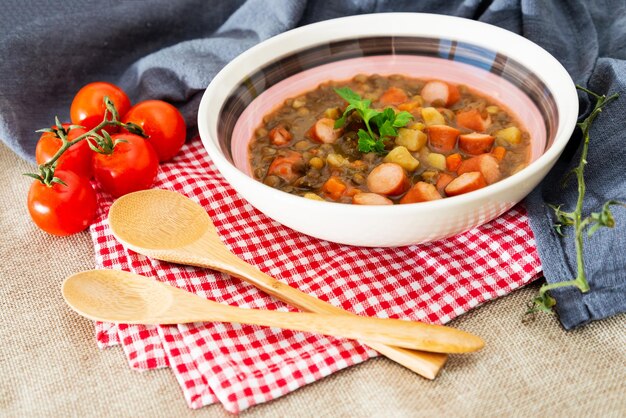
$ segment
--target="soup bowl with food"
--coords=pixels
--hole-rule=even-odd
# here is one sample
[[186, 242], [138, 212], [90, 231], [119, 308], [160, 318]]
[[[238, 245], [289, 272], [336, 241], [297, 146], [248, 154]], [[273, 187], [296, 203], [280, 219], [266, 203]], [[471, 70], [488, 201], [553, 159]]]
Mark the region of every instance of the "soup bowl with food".
[[305, 26], [282, 34], [253, 47], [228, 64], [212, 81], [201, 100], [198, 117], [201, 140], [222, 175], [249, 203], [278, 222], [306, 234], [334, 242], [363, 246], [397, 246], [428, 242], [458, 234], [494, 219], [524, 198], [552, 168], [574, 130], [579, 106], [574, 84], [565, 69], [545, 50], [517, 35], [494, 26], [460, 18], [430, 14], [386, 13], [336, 19]]

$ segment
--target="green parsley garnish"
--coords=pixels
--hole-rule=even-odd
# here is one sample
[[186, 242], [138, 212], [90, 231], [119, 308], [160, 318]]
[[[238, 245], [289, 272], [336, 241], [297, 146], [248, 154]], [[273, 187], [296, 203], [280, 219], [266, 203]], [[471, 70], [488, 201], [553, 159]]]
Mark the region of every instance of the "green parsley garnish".
[[[347, 116], [354, 111], [359, 115], [365, 124], [367, 130], [361, 129], [357, 132], [358, 138], [358, 150], [365, 153], [374, 152], [381, 154], [385, 154], [385, 146], [384, 141], [390, 138], [398, 135], [397, 128], [403, 127], [413, 118], [409, 112], [403, 111], [396, 114], [392, 108], [387, 108], [382, 111], [370, 108], [371, 100], [363, 99], [356, 93], [348, 87], [336, 88], [335, 92], [341, 97], [349, 103], [343, 114], [335, 123], [334, 128], [337, 129], [345, 125]], [[374, 132], [370, 123], [371, 121], [378, 131], [378, 136]]]

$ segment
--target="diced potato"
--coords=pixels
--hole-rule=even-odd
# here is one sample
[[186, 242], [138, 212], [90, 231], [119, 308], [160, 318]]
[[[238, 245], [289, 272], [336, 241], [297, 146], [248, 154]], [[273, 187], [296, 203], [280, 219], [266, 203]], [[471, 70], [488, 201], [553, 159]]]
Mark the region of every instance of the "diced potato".
[[326, 159], [326, 161], [330, 166], [337, 167], [341, 167], [341, 166], [349, 164], [349, 161], [342, 156], [338, 154], [329, 154]]
[[302, 98], [296, 98], [292, 103], [292, 107], [295, 109], [301, 108], [302, 107], [306, 104], [306, 100], [305, 100]]
[[427, 155], [427, 160], [430, 166], [437, 169], [442, 171], [446, 169], [446, 159], [444, 155], [443, 154], [435, 153], [431, 153]]
[[439, 172], [431, 170], [426, 170], [428, 171], [424, 171], [421, 175], [422, 180], [429, 183], [435, 183]]
[[492, 114], [497, 114], [499, 111], [500, 110], [498, 106], [492, 105], [491, 106], [487, 106], [486, 109], [487, 113]]
[[427, 140], [427, 136], [425, 133], [418, 130], [409, 129], [405, 128], [398, 129], [398, 135], [395, 140], [395, 143], [400, 146], [402, 146], [412, 152], [418, 151], [426, 144]]
[[512, 145], [516, 145], [520, 143], [522, 138], [522, 134], [519, 128], [513, 126], [500, 130], [495, 133], [496, 138], [503, 140]]
[[387, 154], [383, 160], [386, 163], [395, 163], [399, 165], [409, 172], [415, 170], [419, 165], [419, 161], [412, 156], [407, 148], [403, 146], [397, 146]]
[[410, 129], [422, 131], [424, 130], [426, 126], [424, 123], [420, 122], [416, 122], [407, 127]]
[[445, 125], [446, 123], [444, 116], [436, 109], [432, 107], [422, 108], [422, 117], [426, 125], [426, 126], [437, 125]]
[[327, 108], [324, 113], [324, 117], [337, 120], [341, 115], [341, 111], [337, 108]]
[[411, 101], [414, 101], [418, 103], [420, 105], [418, 106], [423, 106], [424, 102], [424, 100], [421, 95], [416, 95], [412, 97], [411, 96]]
[[302, 196], [305, 198], [313, 200], [324, 201], [325, 199], [314, 193], [306, 193]]

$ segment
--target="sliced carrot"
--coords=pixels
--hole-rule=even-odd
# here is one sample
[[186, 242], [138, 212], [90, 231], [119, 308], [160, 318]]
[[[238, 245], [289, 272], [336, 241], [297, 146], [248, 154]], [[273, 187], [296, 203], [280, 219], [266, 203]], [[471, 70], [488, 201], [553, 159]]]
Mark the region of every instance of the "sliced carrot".
[[374, 193], [359, 193], [355, 195], [354, 194], [352, 202], [353, 204], [362, 205], [393, 205], [393, 202], [389, 199], [381, 195]]
[[268, 135], [270, 139], [273, 144], [278, 146], [285, 145], [291, 141], [293, 137], [291, 133], [282, 125], [278, 125], [270, 131]]
[[487, 186], [487, 182], [481, 173], [477, 171], [465, 173], [454, 179], [445, 187], [445, 191], [448, 196], [454, 196], [470, 192]]
[[430, 147], [435, 151], [444, 153], [452, 151], [455, 147], [457, 138], [460, 133], [458, 129], [445, 125], [432, 125], [427, 127]]
[[324, 184], [322, 187], [322, 191], [329, 197], [334, 200], [338, 200], [343, 194], [347, 187], [340, 179], [332, 175]]
[[393, 163], [382, 163], [374, 168], [367, 177], [367, 184], [368, 188], [371, 192], [386, 195], [398, 195], [403, 193], [409, 187], [409, 182], [405, 170], [400, 165]]
[[464, 152], [471, 155], [478, 155], [490, 152], [494, 142], [495, 138], [490, 135], [479, 133], [474, 132], [469, 134], [459, 135], [459, 149]]
[[334, 129], [335, 120], [328, 118], [321, 118], [310, 128], [307, 134], [310, 138], [316, 141], [323, 143], [333, 143], [340, 137], [342, 133], [342, 129]]
[[499, 180], [501, 176], [498, 160], [492, 154], [483, 154], [462, 161], [457, 171], [458, 175], [470, 172], [477, 171], [481, 173], [489, 185]]
[[501, 162], [504, 158], [506, 154], [506, 150], [504, 147], [498, 146], [492, 150], [492, 154], [497, 160]]
[[458, 101], [460, 97], [460, 94], [457, 87], [442, 81], [434, 80], [426, 83], [421, 90], [421, 97], [427, 102], [432, 104], [438, 102], [446, 106], [450, 106]]
[[480, 112], [476, 109], [472, 109], [465, 111], [461, 111], [456, 114], [456, 121], [458, 126], [475, 131], [479, 132], [483, 132], [491, 124], [491, 120], [489, 116], [484, 120]]
[[455, 177], [452, 175], [445, 173], [441, 173], [438, 178], [436, 183], [436, 187], [439, 192], [439, 193], [443, 193], [445, 188]]
[[384, 105], [397, 105], [405, 102], [409, 99], [406, 94], [402, 89], [395, 87], [391, 87], [383, 93], [379, 99], [379, 102]]
[[434, 185], [424, 182], [420, 181], [415, 184], [402, 198], [399, 203], [401, 204], [416, 203], [421, 202], [441, 199], [442, 197]]
[[446, 157], [446, 169], [449, 171], [453, 172], [457, 171], [458, 167], [459, 167], [462, 161], [462, 156], [458, 153], [453, 153], [455, 154], [451, 154]]
[[269, 167], [268, 171], [268, 175], [275, 175], [281, 177], [288, 181], [294, 180], [293, 179], [298, 176], [297, 171], [293, 166], [302, 162], [302, 156], [300, 153], [293, 151], [288, 151], [287, 155], [275, 157]]

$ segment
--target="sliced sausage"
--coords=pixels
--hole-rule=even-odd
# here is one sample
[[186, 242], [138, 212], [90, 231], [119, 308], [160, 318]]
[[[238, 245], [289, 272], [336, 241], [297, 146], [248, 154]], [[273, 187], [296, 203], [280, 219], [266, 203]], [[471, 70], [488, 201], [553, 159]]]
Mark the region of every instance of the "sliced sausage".
[[312, 139], [319, 142], [324, 143], [333, 143], [340, 137], [342, 133], [342, 129], [334, 129], [335, 120], [328, 118], [322, 118], [317, 121], [309, 130], [307, 134]]
[[477, 109], [470, 109], [472, 110], [463, 111], [456, 113], [456, 119], [457, 125], [474, 131], [480, 132], [484, 132], [491, 124], [491, 119], [489, 115], [484, 120], [481, 114]]
[[441, 81], [429, 81], [423, 86], [421, 93], [422, 98], [427, 102], [431, 103], [431, 104], [438, 101], [446, 106], [450, 106], [458, 101], [460, 97], [460, 94], [457, 87]]
[[460, 176], [454, 179], [445, 187], [445, 191], [448, 196], [454, 196], [470, 192], [487, 186], [487, 182], [481, 173], [477, 171], [462, 173]]
[[491, 184], [501, 179], [501, 174], [498, 161], [495, 157], [489, 154], [483, 154], [478, 156], [472, 157], [466, 160], [462, 161], [457, 171], [458, 174], [476, 171], [480, 172], [488, 183]]
[[369, 190], [374, 193], [386, 195], [398, 195], [404, 192], [409, 187], [409, 182], [406, 174], [404, 170], [400, 165], [393, 163], [382, 163], [373, 169], [367, 177], [367, 185]]
[[460, 133], [458, 129], [445, 125], [432, 125], [427, 127], [430, 148], [434, 151], [446, 153], [452, 151], [455, 147], [457, 138]]
[[495, 137], [485, 134], [475, 132], [470, 134], [464, 134], [459, 136], [459, 149], [464, 152], [468, 154], [474, 155], [478, 155], [490, 152], [492, 147], [494, 143]]
[[383, 93], [379, 99], [379, 102], [383, 105], [397, 105], [405, 102], [409, 99], [406, 94], [402, 89], [395, 87], [391, 87]]
[[293, 137], [291, 133], [282, 125], [278, 125], [270, 131], [268, 135], [271, 142], [275, 145], [280, 146], [285, 145], [291, 141]]
[[441, 173], [438, 178], [436, 183], [436, 187], [439, 192], [439, 193], [443, 193], [445, 189], [445, 188], [455, 177], [452, 175], [445, 173]]
[[293, 151], [288, 151], [286, 155], [282, 156], [280, 155], [274, 158], [268, 169], [268, 175], [275, 175], [284, 179], [290, 182], [298, 176], [298, 173], [303, 166], [303, 161], [302, 156], [300, 153]]
[[419, 181], [415, 184], [402, 198], [399, 203], [402, 204], [415, 203], [428, 201], [437, 200], [442, 198], [441, 194], [438, 192], [435, 186], [429, 183]]
[[359, 193], [355, 195], [354, 194], [352, 202], [353, 204], [364, 205], [393, 205], [393, 202], [389, 199], [381, 195], [374, 193]]

